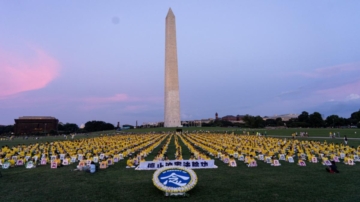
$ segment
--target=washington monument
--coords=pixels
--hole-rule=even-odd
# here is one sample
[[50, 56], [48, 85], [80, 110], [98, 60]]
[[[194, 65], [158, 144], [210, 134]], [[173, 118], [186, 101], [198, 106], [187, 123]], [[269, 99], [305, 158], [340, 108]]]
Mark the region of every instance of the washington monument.
[[179, 91], [178, 68], [177, 52], [176, 37], [176, 29], [175, 18], [174, 14], [170, 8], [166, 17], [165, 55], [165, 108], [164, 127], [181, 127], [180, 114], [180, 104]]

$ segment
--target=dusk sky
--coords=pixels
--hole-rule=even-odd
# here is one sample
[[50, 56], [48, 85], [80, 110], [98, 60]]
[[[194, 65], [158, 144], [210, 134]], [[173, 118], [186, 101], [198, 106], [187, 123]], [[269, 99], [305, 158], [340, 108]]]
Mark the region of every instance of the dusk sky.
[[170, 6], [176, 16], [181, 112], [182, 120], [189, 120], [214, 117], [216, 111], [220, 116], [241, 114], [268, 115], [319, 111], [325, 117], [334, 113], [348, 118], [351, 113], [360, 109], [360, 0], [340, 1], [243, 1], [237, 0], [217, 1], [213, 0], [181, 1], [177, 0], [135, 1], [12, 1], [0, 1], [0, 125], [12, 124], [20, 116], [54, 116], [64, 123], [68, 122], [80, 125], [91, 120], [100, 120], [112, 123], [130, 124], [163, 121], [164, 115], [165, 18]]

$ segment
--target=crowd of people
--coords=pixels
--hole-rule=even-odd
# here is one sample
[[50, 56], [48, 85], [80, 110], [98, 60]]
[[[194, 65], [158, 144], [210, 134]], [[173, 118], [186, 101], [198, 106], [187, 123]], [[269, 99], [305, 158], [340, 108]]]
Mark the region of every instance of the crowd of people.
[[[215, 157], [232, 166], [236, 166], [235, 158], [245, 163], [250, 167], [253, 165], [257, 165], [256, 161], [263, 161], [272, 165], [276, 166], [280, 165], [280, 160], [292, 163], [297, 159], [297, 164], [300, 166], [306, 166], [306, 161], [313, 163], [321, 162], [324, 165], [328, 165], [329, 166], [336, 162], [341, 162], [347, 165], [353, 165], [359, 160], [360, 146], [356, 147], [351, 147], [345, 143], [343, 144], [329, 143], [325, 140], [324, 142], [292, 139], [288, 140], [279, 138], [265, 137], [249, 135], [239, 135], [229, 134], [225, 135], [215, 134], [193, 134], [189, 135], [182, 135], [181, 138], [184, 139], [185, 145], [188, 142], [193, 145], [197, 145], [202, 150]], [[194, 153], [198, 152], [199, 149], [193, 149]]]
[[[104, 169], [127, 157], [126, 168], [134, 168], [142, 162], [146, 161], [146, 158], [151, 152], [165, 140], [165, 141], [155, 155], [153, 159], [147, 159], [149, 161], [183, 160], [183, 150], [182, 145], [186, 146], [191, 154], [189, 160], [208, 160], [217, 158], [232, 167], [236, 167], [238, 162], [243, 162], [249, 167], [256, 167], [259, 160], [274, 166], [281, 166], [280, 161], [292, 163], [296, 161], [299, 166], [306, 166], [306, 162], [316, 163], [319, 162], [327, 166], [335, 172], [335, 162], [340, 162], [349, 165], [353, 165], [359, 160], [360, 146], [354, 147], [347, 145], [347, 139], [344, 139], [344, 143], [332, 143], [317, 141], [268, 137], [261, 135], [251, 135], [247, 133], [243, 135], [221, 133], [180, 133], [178, 134], [160, 134], [120, 135], [86, 138], [75, 140], [68, 140], [40, 143], [36, 143], [27, 145], [23, 144], [10, 147], [6, 145], [0, 149], [0, 164], [10, 167], [20, 166], [31, 167], [49, 165], [53, 168], [70, 165], [74, 163], [78, 164], [75, 170], [95, 172], [96, 168]], [[175, 150], [174, 157], [167, 154], [168, 146], [173, 143], [175, 144]]]
[[110, 165], [117, 162], [125, 157], [138, 152], [140, 156], [145, 156], [167, 136], [159, 133], [155, 135], [130, 135], [108, 136], [75, 140], [55, 141], [53, 142], [37, 143], [27, 145], [23, 144], [11, 147], [4, 145], [0, 150], [0, 164], [2, 165], [6, 164], [5, 167], [26, 166], [30, 162], [32, 167], [48, 165], [55, 167], [66, 166], [73, 163], [78, 163], [78, 170], [83, 170], [82, 167], [89, 166], [92, 162], [100, 164], [100, 168], [104, 169]]

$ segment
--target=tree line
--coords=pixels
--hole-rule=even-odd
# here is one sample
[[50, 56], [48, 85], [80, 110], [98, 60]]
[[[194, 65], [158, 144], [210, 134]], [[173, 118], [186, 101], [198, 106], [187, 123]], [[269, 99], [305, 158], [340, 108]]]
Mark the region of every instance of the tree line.
[[360, 109], [359, 111], [353, 112], [349, 118], [341, 117], [337, 115], [332, 115], [328, 116], [324, 119], [319, 112], [315, 112], [310, 114], [304, 110], [297, 118], [292, 118], [286, 121], [282, 120], [282, 118], [268, 119], [264, 120], [262, 117], [258, 116], [245, 115], [242, 119], [244, 123], [232, 122], [220, 119], [214, 120], [208, 123], [203, 123], [202, 126], [207, 127], [240, 127], [253, 128], [276, 127], [288, 127], [293, 128], [302, 127], [306, 128], [308, 127], [315, 128], [332, 127], [336, 128], [343, 127], [356, 127], [360, 128]]
[[58, 128], [58, 133], [62, 134], [77, 133], [95, 132], [100, 131], [110, 130], [114, 130], [115, 128], [113, 124], [104, 122], [105, 121], [100, 121], [92, 120], [94, 121], [89, 121], [85, 123], [85, 127], [83, 128], [79, 128], [79, 126], [77, 124], [73, 123], [67, 123], [65, 124], [59, 123]]
[[[58, 125], [58, 131], [52, 130], [48, 132], [51, 135], [61, 134], [80, 133], [92, 132], [110, 130], [114, 130], [115, 128], [113, 124], [104, 122], [105, 121], [99, 121], [93, 120], [95, 121], [89, 121], [85, 123], [85, 127], [83, 128], [79, 128], [79, 126], [75, 123], [61, 123], [61, 121]], [[14, 131], [14, 125], [10, 125], [6, 126], [0, 126], [0, 135], [11, 135]], [[28, 134], [31, 135], [47, 135], [43, 133], [37, 133], [35, 134]]]

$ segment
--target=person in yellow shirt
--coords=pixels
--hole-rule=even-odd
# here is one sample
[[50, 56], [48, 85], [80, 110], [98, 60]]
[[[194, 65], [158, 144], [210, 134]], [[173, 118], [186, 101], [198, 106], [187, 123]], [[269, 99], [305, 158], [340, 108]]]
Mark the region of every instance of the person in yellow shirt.
[[57, 162], [57, 167], [58, 167], [62, 166], [61, 162], [60, 157], [58, 154], [57, 157], [55, 160], [56, 164]]
[[253, 156], [254, 155], [250, 155], [246, 158], [247, 162], [245, 162], [248, 166], [255, 160]]
[[15, 165], [15, 160], [13, 159], [9, 159], [8, 162], [10, 163], [10, 167], [14, 167]]
[[133, 160], [131, 157], [129, 157], [126, 163], [127, 164], [126, 168], [133, 168], [134, 167]]
[[181, 155], [177, 155], [176, 158], [176, 160], [183, 160], [182, 156]]
[[325, 165], [327, 164], [325, 162], [329, 160], [328, 157], [324, 156], [322, 158], [322, 164]]
[[344, 164], [348, 165], [348, 164], [350, 158], [348, 154], [346, 154], [344, 158], [344, 162], [343, 160]]

